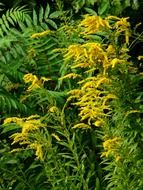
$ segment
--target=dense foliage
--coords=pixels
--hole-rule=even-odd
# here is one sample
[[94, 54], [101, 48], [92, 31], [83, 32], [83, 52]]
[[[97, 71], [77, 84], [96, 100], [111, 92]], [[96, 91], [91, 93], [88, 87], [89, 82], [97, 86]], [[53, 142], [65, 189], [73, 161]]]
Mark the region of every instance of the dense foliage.
[[143, 56], [140, 52], [133, 53], [133, 48], [142, 43], [142, 34], [138, 28], [140, 24], [133, 25], [128, 17], [122, 17], [125, 9], [129, 8], [132, 12], [138, 10], [142, 2], [134, 1], [87, 0], [69, 1], [65, 0], [45, 1], [23, 1], [19, 0], [9, 3], [9, 9], [6, 9], [8, 1], [1, 1], [0, 5], [2, 14], [0, 20], [0, 123], [0, 190], [10, 189], [15, 190], [94, 190], [143, 190], [143, 184], [143, 150], [142, 115], [143, 111], [142, 100], [142, 82], [143, 78], [142, 71], [142, 62]]

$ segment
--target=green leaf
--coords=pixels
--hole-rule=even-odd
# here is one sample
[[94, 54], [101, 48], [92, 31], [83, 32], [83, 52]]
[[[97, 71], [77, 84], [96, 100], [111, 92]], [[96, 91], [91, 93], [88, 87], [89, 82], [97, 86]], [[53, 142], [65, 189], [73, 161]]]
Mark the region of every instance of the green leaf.
[[45, 10], [44, 19], [46, 20], [48, 18], [50, 11], [50, 7], [48, 3]]
[[103, 0], [99, 6], [98, 10], [98, 14], [101, 15], [106, 15], [106, 13], [110, 7], [110, 3], [109, 0]]
[[44, 11], [43, 7], [40, 7], [39, 16], [39, 22], [42, 23], [44, 16]]
[[57, 18], [61, 16], [62, 16], [63, 12], [61, 11], [56, 11], [52, 13], [51, 13], [49, 17], [50, 18]]
[[57, 29], [57, 25], [56, 24], [53, 20], [49, 19], [46, 19], [46, 22], [50, 25], [55, 29]]
[[33, 23], [36, 27], [38, 23], [37, 20], [37, 14], [35, 10], [33, 8]]
[[97, 16], [97, 13], [92, 9], [88, 8], [84, 8], [88, 14], [89, 13], [90, 15], [94, 15]]
[[3, 127], [2, 134], [4, 134], [10, 132], [14, 130], [17, 130], [21, 128], [21, 127], [13, 123], [9, 123], [11, 124], [6, 124], [1, 127]]

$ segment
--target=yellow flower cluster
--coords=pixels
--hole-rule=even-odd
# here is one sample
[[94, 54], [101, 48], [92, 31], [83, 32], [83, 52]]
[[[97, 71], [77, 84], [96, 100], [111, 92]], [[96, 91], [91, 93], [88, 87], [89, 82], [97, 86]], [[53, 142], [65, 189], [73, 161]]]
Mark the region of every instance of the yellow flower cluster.
[[92, 34], [105, 29], [108, 28], [108, 29], [112, 27], [110, 26], [108, 20], [103, 19], [99, 16], [92, 16], [86, 15], [84, 20], [81, 22], [79, 26], [84, 26], [85, 30], [84, 30], [83, 34]]
[[57, 134], [53, 133], [52, 134], [51, 136], [55, 138], [57, 141], [61, 141], [61, 140]]
[[115, 138], [105, 140], [103, 143], [103, 147], [105, 151], [105, 153], [104, 151], [101, 155], [101, 157], [105, 157], [104, 156], [106, 157], [113, 156], [117, 162], [118, 161], [121, 159], [121, 158], [118, 153], [118, 150], [121, 145], [121, 139], [119, 137], [115, 137]]
[[129, 41], [129, 35], [130, 25], [127, 18], [121, 18], [110, 16], [104, 19], [98, 16], [86, 16], [79, 26], [85, 31], [80, 32], [85, 35], [95, 34], [96, 32], [103, 31], [109, 32], [109, 34], [113, 33], [113, 40], [117, 41], [119, 36], [124, 32], [126, 44], [125, 42], [121, 48], [116, 47], [116, 42], [111, 44], [105, 44], [94, 42], [89, 41], [83, 44], [78, 44], [70, 45], [67, 49], [67, 51], [64, 56], [64, 60], [67, 64], [70, 60], [71, 70], [76, 72], [65, 75], [62, 79], [71, 78], [77, 77], [77, 73], [78, 69], [83, 69], [83, 75], [77, 78], [79, 87], [68, 92], [69, 97], [67, 101], [72, 101], [76, 99], [74, 105], [78, 106], [79, 110], [79, 115], [81, 119], [81, 122], [75, 125], [74, 128], [89, 128], [92, 126], [100, 127], [105, 125], [106, 119], [110, 116], [112, 112], [112, 108], [110, 103], [114, 100], [118, 98], [110, 89], [112, 89], [113, 82], [114, 78], [113, 72], [119, 70], [119, 72], [125, 72], [125, 69], [128, 69], [131, 64], [128, 60], [129, 58], [128, 49], [126, 45]]
[[52, 80], [50, 78], [42, 77], [41, 76], [40, 81], [37, 76], [32, 74], [33, 73], [27, 73], [29, 74], [25, 74], [23, 78], [24, 82], [26, 83], [30, 83], [32, 84], [28, 87], [27, 91], [32, 91], [33, 89], [40, 88], [43, 86], [45, 81], [47, 81]]
[[52, 31], [49, 30], [47, 30], [39, 33], [35, 33], [31, 35], [31, 38], [38, 38], [43, 37], [47, 35]]
[[129, 41], [130, 33], [129, 29], [130, 27], [130, 23], [126, 20], [130, 19], [128, 17], [126, 18], [120, 18], [119, 20], [119, 17], [116, 23], [115, 22], [115, 27], [117, 31], [116, 30], [116, 35], [118, 35], [123, 32], [124, 32], [125, 36], [125, 41], [128, 45]]
[[69, 79], [73, 78], [74, 79], [78, 77], [81, 77], [81, 75], [74, 73], [70, 73], [60, 78], [59, 80], [63, 80], [68, 78]]
[[127, 45], [129, 43], [130, 31], [130, 23], [126, 20], [130, 19], [128, 17], [126, 18], [120, 18], [116, 16], [109, 16], [105, 19], [103, 19], [99, 16], [92, 16], [86, 15], [84, 20], [81, 22], [79, 26], [81, 27], [82, 25], [84, 28], [84, 32], [82, 32], [82, 34], [87, 35], [91, 34], [95, 34], [97, 32], [111, 29], [116, 30], [115, 35], [115, 36], [119, 36], [122, 33], [124, 33], [125, 37], [125, 41]]
[[[117, 65], [122, 64], [130, 64], [126, 61], [129, 57], [127, 54], [128, 49], [123, 49], [123, 48], [120, 50], [118, 58], [116, 56], [116, 52], [115, 48], [111, 45], [109, 44], [107, 48], [106, 48], [102, 45], [98, 43], [87, 43], [82, 45], [78, 44], [72, 45], [68, 48], [67, 52], [64, 57], [64, 60], [67, 61], [71, 59], [74, 59], [74, 63], [71, 68], [73, 69], [80, 68], [86, 68], [90, 69], [91, 72], [96, 69], [103, 69], [103, 73], [105, 74], [108, 68], [115, 68]], [[76, 75], [70, 74], [69, 79], [70, 77], [74, 77]], [[68, 78], [68, 74], [67, 77], [64, 78]]]
[[39, 115], [31, 115], [30, 117], [26, 118], [18, 118], [16, 117], [8, 118], [4, 120], [4, 124], [14, 123], [20, 126], [21, 128], [21, 132], [17, 133], [15, 133], [10, 137], [14, 140], [13, 141], [12, 145], [13, 144], [19, 143], [21, 145], [25, 144], [29, 147], [28, 148], [36, 150], [36, 154], [37, 158], [42, 160], [43, 158], [42, 145], [36, 142], [31, 142], [29, 135], [35, 131], [46, 126], [46, 125], [41, 122], [40, 117]]
[[[110, 115], [110, 111], [111, 109], [108, 103], [109, 100], [112, 100], [118, 98], [113, 94], [111, 94], [106, 91], [102, 90], [102, 86], [110, 83], [110, 80], [108, 78], [104, 77], [101, 77], [100, 75], [96, 77], [90, 77], [84, 80], [84, 83], [79, 91], [80, 92], [75, 95], [73, 94], [73, 90], [68, 93], [71, 94], [70, 99], [71, 100], [72, 98], [76, 98], [79, 100], [75, 103], [72, 104], [79, 106], [80, 113], [79, 114], [81, 121], [83, 121], [87, 120], [88, 121], [88, 125], [94, 125], [98, 127], [103, 125], [104, 123], [104, 117], [108, 117]], [[105, 111], [106, 109], [106, 113]]]

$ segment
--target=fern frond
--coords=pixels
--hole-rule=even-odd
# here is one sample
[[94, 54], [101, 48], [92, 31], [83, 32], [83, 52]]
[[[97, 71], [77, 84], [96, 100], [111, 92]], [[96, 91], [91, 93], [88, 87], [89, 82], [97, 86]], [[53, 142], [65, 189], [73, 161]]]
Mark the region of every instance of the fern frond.
[[1, 19], [0, 17], [0, 36], [2, 36], [2, 37], [7, 34], [8, 34], [11, 27], [15, 26], [20, 23], [25, 21], [27, 17], [28, 13], [28, 11], [25, 7], [24, 5], [23, 7], [19, 7], [13, 8], [9, 10], [7, 10], [6, 14], [3, 14]]
[[1, 85], [0, 88], [0, 110], [3, 112], [9, 112], [7, 113], [16, 112], [18, 111], [22, 113], [27, 113], [30, 109], [25, 105], [19, 102], [14, 96], [10, 95], [10, 93], [8, 93]]

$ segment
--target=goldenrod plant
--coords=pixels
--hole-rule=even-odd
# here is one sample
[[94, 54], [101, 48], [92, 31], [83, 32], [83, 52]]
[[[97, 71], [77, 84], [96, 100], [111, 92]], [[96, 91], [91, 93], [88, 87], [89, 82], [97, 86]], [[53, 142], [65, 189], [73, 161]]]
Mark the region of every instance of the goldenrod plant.
[[[105, 175], [105, 180], [107, 180], [107, 189], [121, 189], [143, 189], [142, 176], [142, 154], [143, 154], [141, 146], [142, 139], [141, 135], [142, 121], [141, 117], [142, 111], [142, 107], [140, 103], [139, 81], [142, 81], [142, 75], [138, 70], [131, 60], [128, 47], [129, 45], [131, 33], [130, 24], [127, 18], [121, 18], [113, 16], [108, 16], [107, 18], [103, 19], [97, 16], [86, 16], [79, 26], [81, 29], [80, 35], [87, 40], [82, 44], [75, 44], [68, 47], [65, 53], [64, 59], [66, 64], [70, 64], [69, 72], [71, 72], [60, 79], [65, 80], [67, 78], [76, 77], [76, 85], [68, 92], [69, 96], [67, 103], [77, 107], [79, 119], [73, 126], [74, 129], [80, 128], [83, 129], [93, 129], [102, 132], [101, 138], [103, 149], [101, 152], [102, 163], [107, 173]], [[99, 42], [92, 36], [101, 35], [101, 39]]]
[[[0, 135], [1, 139], [0, 144], [0, 189], [5, 190], [9, 189], [16, 190], [48, 190], [143, 190], [142, 171], [143, 170], [142, 161], [143, 154], [142, 147], [142, 86], [142, 74], [134, 61], [130, 52], [130, 48], [133, 43], [131, 24], [128, 17], [120, 17], [107, 14], [102, 9], [101, 13], [102, 17], [95, 12], [88, 9], [89, 14], [75, 20], [71, 20], [71, 14], [68, 18], [69, 11], [65, 12], [60, 0], [54, 3], [64, 12], [50, 12], [54, 9], [48, 5], [45, 7], [41, 7], [39, 11], [34, 10], [30, 13], [24, 7], [20, 8], [10, 9], [1, 19], [0, 46], [0, 109], [1, 113], [0, 122]], [[76, 6], [76, 12], [86, 5], [94, 4], [98, 1], [73, 1], [71, 6]], [[138, 62], [142, 61], [141, 53], [138, 57]], [[61, 14], [63, 18], [59, 18]]]

